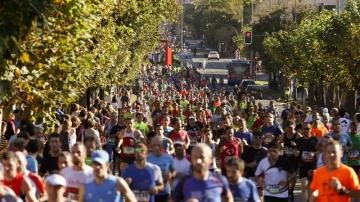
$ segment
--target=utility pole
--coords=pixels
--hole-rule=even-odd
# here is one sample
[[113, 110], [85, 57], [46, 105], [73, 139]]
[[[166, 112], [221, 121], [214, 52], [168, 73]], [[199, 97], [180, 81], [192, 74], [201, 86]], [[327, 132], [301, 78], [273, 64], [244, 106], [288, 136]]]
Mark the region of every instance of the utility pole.
[[340, 0], [336, 0], [337, 8], [337, 14], [340, 15], [340, 2], [341, 4]]
[[180, 46], [182, 51], [184, 42], [184, 35], [183, 37], [184, 33], [184, 4], [183, 0], [181, 0], [182, 10], [181, 15], [180, 30], [181, 34], [180, 32], [180, 41], [181, 45]]
[[251, 0], [251, 24], [254, 24], [253, 17], [254, 19], [254, 13], [253, 15], [254, 11], [254, 5], [253, 0]]

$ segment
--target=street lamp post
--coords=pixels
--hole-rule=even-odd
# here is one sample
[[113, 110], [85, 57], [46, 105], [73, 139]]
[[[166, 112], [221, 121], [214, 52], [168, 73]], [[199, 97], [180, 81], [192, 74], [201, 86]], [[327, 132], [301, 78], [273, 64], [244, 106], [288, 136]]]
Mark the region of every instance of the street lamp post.
[[181, 45], [180, 43], [181, 50], [183, 49], [184, 39], [184, 35], [183, 37], [184, 33], [183, 34], [184, 27], [184, 4], [183, 0], [181, 0], [182, 9], [181, 14], [180, 30], [180, 41]]

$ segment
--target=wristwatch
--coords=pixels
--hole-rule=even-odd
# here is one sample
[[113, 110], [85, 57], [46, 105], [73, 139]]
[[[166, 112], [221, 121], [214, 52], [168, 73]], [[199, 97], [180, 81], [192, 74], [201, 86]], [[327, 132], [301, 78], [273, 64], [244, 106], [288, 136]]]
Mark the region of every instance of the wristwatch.
[[341, 187], [338, 191], [339, 194], [342, 195], [349, 195], [350, 193], [351, 192], [344, 187]]

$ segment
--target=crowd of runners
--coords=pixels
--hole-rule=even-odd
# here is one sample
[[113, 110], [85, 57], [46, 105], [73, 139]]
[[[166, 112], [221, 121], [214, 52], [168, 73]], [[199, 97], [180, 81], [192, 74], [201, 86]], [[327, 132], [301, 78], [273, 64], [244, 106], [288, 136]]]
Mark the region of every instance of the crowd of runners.
[[97, 99], [89, 109], [76, 104], [67, 109], [57, 109], [55, 113], [59, 122], [57, 128], [51, 133], [45, 134], [45, 127], [43, 119], [39, 118], [33, 122], [25, 118], [21, 109], [15, 109], [10, 116], [4, 121], [0, 145], [3, 149], [0, 170], [0, 193], [1, 201], [88, 201], [99, 202], [122, 201], [156, 202], [169, 201], [205, 202], [210, 201], [262, 201], [269, 202], [294, 201], [295, 182], [301, 182], [301, 201], [348, 201], [359, 196], [358, 192], [360, 188], [358, 178], [360, 166], [360, 114], [350, 116], [344, 109], [302, 106], [294, 102], [287, 104], [280, 110], [276, 108], [273, 101], [264, 106], [239, 88], [221, 90], [209, 88], [206, 80], [199, 78], [193, 69], [170, 69], [151, 65], [137, 81], [142, 84], [121, 89], [110, 103]]

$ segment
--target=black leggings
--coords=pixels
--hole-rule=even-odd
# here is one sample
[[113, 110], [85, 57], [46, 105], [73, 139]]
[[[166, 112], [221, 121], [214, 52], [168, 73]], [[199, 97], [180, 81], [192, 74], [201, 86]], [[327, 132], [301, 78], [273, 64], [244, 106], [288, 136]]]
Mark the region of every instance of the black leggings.
[[281, 198], [269, 196], [264, 196], [264, 202], [288, 202], [289, 200], [289, 198]]

